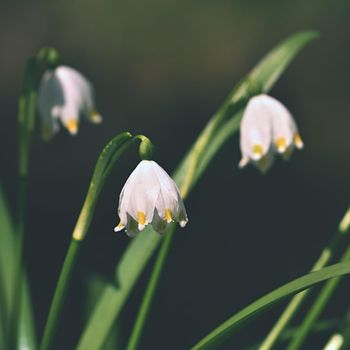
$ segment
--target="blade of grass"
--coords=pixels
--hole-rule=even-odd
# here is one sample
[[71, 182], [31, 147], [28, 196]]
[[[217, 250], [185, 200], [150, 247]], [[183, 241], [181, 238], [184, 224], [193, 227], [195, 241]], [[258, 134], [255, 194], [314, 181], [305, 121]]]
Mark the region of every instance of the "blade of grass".
[[[90, 275], [87, 280], [87, 286], [86, 290], [87, 292], [87, 296], [85, 299], [85, 306], [84, 310], [85, 318], [86, 319], [97, 302], [102, 291], [107, 285], [111, 284], [100, 277], [96, 275]], [[110, 335], [102, 349], [105, 350], [120, 350], [125, 349], [122, 347], [122, 343], [121, 334], [122, 336], [121, 327], [121, 322], [119, 322], [115, 325], [114, 330]]]
[[23, 261], [24, 253], [25, 226], [26, 216], [27, 194], [27, 187], [29, 167], [29, 160], [31, 144], [31, 137], [34, 129], [37, 101], [37, 79], [38, 63], [35, 57], [30, 57], [27, 61], [24, 73], [18, 105], [18, 206], [17, 229], [14, 253], [13, 290], [12, 303], [10, 307], [9, 336], [10, 347], [15, 349], [18, 345], [19, 320], [22, 312], [22, 303], [21, 286], [24, 276], [24, 265]]
[[327, 280], [332, 281], [339, 278], [341, 276], [350, 273], [350, 262], [340, 263], [325, 268], [315, 272], [310, 273], [294, 280], [278, 288], [255, 301], [231, 317], [192, 347], [191, 350], [213, 349], [218, 347], [227, 337], [232, 335], [241, 327], [266, 310], [273, 305], [287, 297], [309, 288], [319, 283]]
[[[267, 92], [286, 68], [290, 62], [299, 52], [302, 48], [319, 36], [314, 32], [300, 32], [285, 40], [267, 55], [252, 71], [231, 93], [223, 105], [208, 123], [187, 155], [180, 165], [175, 173], [174, 178], [185, 198], [193, 186], [202, 175], [212, 159], [230, 135], [238, 130], [241, 115], [239, 109], [243, 107], [242, 102], [258, 91]], [[148, 261], [160, 242], [160, 237], [149, 228], [131, 242], [116, 268], [115, 275], [116, 284], [114, 288], [107, 287], [101, 297], [79, 341], [77, 349], [82, 350], [88, 348], [92, 350], [100, 349], [119, 314], [129, 294]], [[156, 285], [162, 268], [156, 268], [155, 277], [151, 277], [152, 284]], [[226, 126], [225, 120], [229, 120], [231, 128], [229, 133], [223, 130], [220, 126]], [[173, 225], [167, 234], [171, 236], [174, 229]], [[146, 316], [148, 312], [142, 311], [142, 319]], [[168, 244], [171, 237], [165, 239], [164, 244]], [[147, 297], [148, 308], [152, 298]], [[160, 259], [166, 260], [164, 254]], [[163, 260], [158, 265], [163, 266]], [[149, 287], [155, 290], [154, 285]], [[255, 86], [260, 87], [255, 90]], [[209, 150], [207, 155], [206, 150]]]
[[[316, 323], [312, 330], [312, 334], [324, 333], [336, 330], [339, 325], [341, 321], [342, 320], [336, 319], [325, 319], [327, 320], [322, 320]], [[288, 328], [284, 330], [278, 340], [277, 341], [279, 345], [281, 342], [285, 342], [291, 339], [294, 335], [297, 330], [297, 326], [289, 328]], [[257, 342], [253, 345], [252, 345], [245, 349], [246, 350], [258, 350], [262, 341], [262, 340], [258, 342]]]
[[[301, 348], [310, 332], [313, 326], [321, 314], [333, 294], [341, 281], [341, 277], [338, 277], [331, 280], [329, 280], [321, 290], [318, 296], [304, 319], [295, 335], [286, 349], [290, 350], [296, 350]], [[350, 260], [350, 245], [349, 245], [340, 260], [342, 262]], [[342, 222], [347, 219], [347, 226], [345, 227], [345, 231], [349, 230], [350, 224], [350, 220], [348, 219], [350, 216], [350, 211], [345, 217]]]
[[[3, 305], [2, 310], [9, 312], [12, 304], [13, 288], [13, 276], [15, 260], [14, 261], [15, 239], [15, 228], [8, 208], [6, 202], [3, 190], [0, 184], [0, 266], [4, 296], [5, 305]], [[36, 344], [34, 324], [32, 309], [28, 286], [25, 278], [23, 279], [21, 288], [22, 292], [22, 311], [20, 316], [19, 339], [19, 347], [25, 349], [36, 349]], [[7, 315], [6, 318], [8, 322], [8, 315]]]
[[[307, 290], [294, 296], [265, 339], [261, 345], [259, 349], [262, 350], [267, 350], [271, 349], [278, 340], [279, 336], [288, 325], [291, 321], [299, 309], [305, 299], [308, 295], [310, 290]], [[346, 213], [341, 222], [336, 233], [329, 243], [322, 251], [319, 257], [310, 271], [316, 271], [322, 268], [327, 265], [336, 252], [339, 246], [347, 236], [348, 230], [348, 226], [345, 226], [342, 224], [346, 218], [350, 216], [350, 207]]]

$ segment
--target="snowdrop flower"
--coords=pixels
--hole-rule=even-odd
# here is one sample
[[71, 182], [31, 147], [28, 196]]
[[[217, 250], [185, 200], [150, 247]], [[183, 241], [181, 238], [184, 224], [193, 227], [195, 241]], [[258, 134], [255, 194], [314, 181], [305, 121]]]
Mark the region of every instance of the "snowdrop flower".
[[142, 160], [128, 178], [120, 194], [118, 213], [120, 218], [120, 222], [115, 228], [115, 233], [125, 228], [128, 235], [133, 236], [144, 229], [147, 224], [152, 224], [154, 230], [161, 233], [165, 231], [169, 223], [176, 220], [183, 228], [187, 223], [188, 219], [184, 205], [176, 185], [169, 175], [156, 162], [149, 160]]
[[279, 153], [287, 160], [291, 154], [294, 146], [300, 149], [303, 148], [303, 143], [298, 131], [297, 126], [291, 114], [282, 103], [267, 95], [262, 94], [251, 98], [244, 112], [240, 128], [240, 145], [242, 156], [239, 167], [244, 167], [250, 162], [257, 166], [262, 172], [266, 172], [273, 163], [275, 153]]
[[65, 66], [59, 66], [52, 70], [47, 70], [42, 77], [39, 88], [38, 99], [39, 111], [42, 118], [42, 135], [44, 139], [49, 139], [60, 130], [60, 123], [68, 130], [71, 135], [77, 134], [79, 123], [79, 117], [84, 116], [93, 123], [100, 123], [102, 118], [95, 109], [93, 88], [90, 82], [80, 73], [75, 69]]

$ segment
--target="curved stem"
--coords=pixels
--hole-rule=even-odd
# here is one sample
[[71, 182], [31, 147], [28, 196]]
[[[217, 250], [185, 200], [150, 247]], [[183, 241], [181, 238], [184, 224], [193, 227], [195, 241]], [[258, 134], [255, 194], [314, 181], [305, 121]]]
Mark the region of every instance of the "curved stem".
[[122, 133], [112, 139], [102, 151], [96, 165], [83, 206], [72, 234], [72, 239], [62, 267], [49, 311], [48, 317], [45, 325], [40, 346], [40, 350], [46, 350], [50, 349], [52, 343], [55, 335], [65, 297], [67, 292], [74, 266], [79, 252], [79, 248], [87, 233], [91, 223], [99, 195], [107, 178], [111, 172], [116, 162], [125, 151], [136, 139], [132, 137], [130, 133]]
[[138, 313], [137, 318], [132, 331], [126, 350], [133, 350], [137, 349], [137, 348], [148, 313], [153, 299], [164, 264], [167, 255], [171, 245], [171, 243], [175, 229], [175, 225], [174, 224], [170, 230], [171, 232], [168, 231], [165, 237], [160, 249], [154, 266], [152, 272], [146, 291], [143, 298], [141, 306]]
[[101, 186], [96, 187], [96, 184], [92, 181], [81, 211], [72, 235], [72, 239], [69, 246], [58, 280], [44, 329], [39, 350], [49, 350], [54, 338], [65, 298], [71, 278], [73, 270], [78, 254], [81, 243], [85, 237], [91, 222], [96, 204], [101, 188]]
[[[261, 345], [260, 344], [259, 350], [271, 350], [278, 340], [281, 334], [291, 321], [296, 314], [305, 299], [309, 295], [310, 290], [306, 290], [294, 296], [285, 309]], [[341, 242], [343, 242], [343, 238], [346, 236], [347, 230], [345, 226], [345, 230], [340, 223], [339, 229], [329, 244], [324, 248], [316, 262], [310, 271], [316, 271], [322, 268], [327, 265], [330, 260], [334, 255]], [[341, 222], [342, 224], [345, 219], [349, 216], [350, 210], [349, 208]]]

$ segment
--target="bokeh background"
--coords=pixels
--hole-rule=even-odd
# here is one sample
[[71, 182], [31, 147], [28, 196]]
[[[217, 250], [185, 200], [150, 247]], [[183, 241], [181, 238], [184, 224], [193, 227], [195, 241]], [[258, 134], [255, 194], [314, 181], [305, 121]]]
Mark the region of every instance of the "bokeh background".
[[[141, 349], [186, 349], [233, 313], [266, 292], [306, 272], [334, 231], [348, 204], [349, 197], [350, 61], [350, 1], [248, 1], [208, 0], [92, 1], [0, 1], [0, 178], [14, 212], [16, 204], [16, 118], [18, 93], [25, 60], [44, 45], [56, 46], [64, 63], [79, 69], [95, 84], [98, 109], [105, 118], [101, 126], [82, 124], [78, 137], [71, 137], [64, 131], [45, 144], [36, 130], [32, 151], [26, 257], [39, 334], [43, 327], [59, 270], [98, 154], [109, 138], [124, 130], [148, 135], [157, 146], [155, 159], [171, 173], [208, 119], [223, 101], [233, 86], [262, 56], [283, 38], [301, 29], [318, 29], [323, 36], [299, 55], [271, 92], [287, 105], [296, 118], [306, 145], [305, 150], [295, 153], [289, 162], [278, 161], [264, 177], [254, 167], [241, 171], [237, 167], [240, 155], [237, 136], [228, 142], [215, 159], [187, 202], [190, 221], [187, 228], [178, 232], [165, 268], [141, 344]], [[130, 239], [123, 234], [114, 234], [113, 228], [117, 221], [117, 205], [119, 192], [125, 180], [138, 161], [136, 149], [132, 149], [123, 159], [104, 189], [87, 239], [79, 258], [56, 343], [56, 349], [73, 349], [85, 322], [83, 314], [87, 279], [92, 273], [110, 279], [115, 265]], [[241, 349], [264, 336], [281, 310], [283, 305], [270, 311], [227, 343], [225, 349]], [[122, 342], [127, 340], [147, 280], [148, 268], [122, 314]], [[347, 277], [323, 317], [340, 316], [349, 305], [349, 279]], [[306, 348], [319, 348], [328, 337], [321, 335], [310, 340]]]

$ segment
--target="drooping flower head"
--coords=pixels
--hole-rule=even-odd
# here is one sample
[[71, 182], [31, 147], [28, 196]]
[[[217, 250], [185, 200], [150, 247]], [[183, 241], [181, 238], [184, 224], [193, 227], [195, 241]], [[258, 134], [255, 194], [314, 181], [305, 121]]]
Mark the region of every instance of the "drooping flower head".
[[59, 66], [52, 70], [47, 70], [44, 74], [40, 82], [38, 100], [40, 114], [42, 118], [42, 134], [44, 139], [49, 139], [60, 130], [60, 123], [68, 130], [71, 135], [75, 135], [78, 131], [79, 121], [80, 117], [84, 116], [93, 123], [100, 123], [103, 119], [96, 111], [95, 107], [93, 86], [84, 76], [75, 69], [65, 66]]
[[303, 143], [298, 131], [297, 126], [291, 114], [282, 103], [267, 95], [261, 94], [250, 99], [244, 112], [240, 127], [240, 143], [242, 158], [239, 164], [241, 168], [245, 166], [250, 162], [257, 166], [263, 172], [267, 171], [273, 162], [276, 153], [282, 154], [286, 160], [291, 154], [294, 146], [300, 149], [303, 148]]
[[133, 236], [144, 229], [146, 225], [151, 224], [155, 231], [162, 233], [172, 221], [177, 221], [182, 228], [186, 225], [188, 220], [185, 208], [178, 189], [176, 185], [169, 175], [156, 162], [149, 160], [142, 160], [128, 178], [120, 194], [118, 214], [120, 218], [120, 223], [113, 229], [117, 232], [125, 228], [128, 235]]

